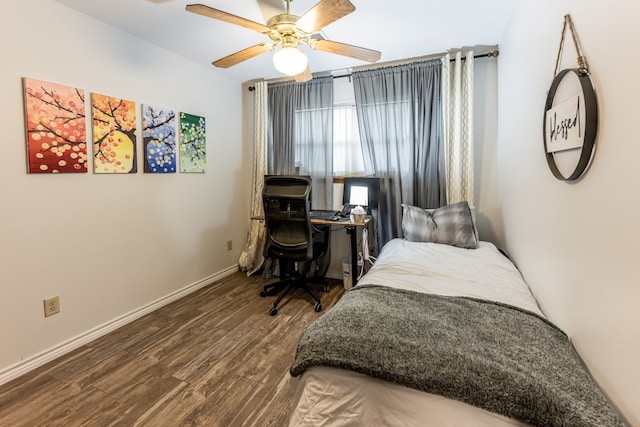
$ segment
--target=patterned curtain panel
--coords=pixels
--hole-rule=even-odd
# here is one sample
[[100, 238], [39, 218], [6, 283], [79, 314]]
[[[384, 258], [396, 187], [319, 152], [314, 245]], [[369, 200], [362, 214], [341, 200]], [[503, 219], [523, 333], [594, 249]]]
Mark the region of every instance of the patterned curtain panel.
[[443, 60], [443, 112], [445, 135], [447, 198], [448, 203], [467, 201], [470, 206], [474, 206], [474, 178], [473, 113], [473, 72], [474, 56], [473, 51], [469, 51], [463, 61], [461, 52], [457, 52], [454, 61], [448, 53]]
[[[268, 107], [267, 82], [256, 82], [254, 94], [255, 104], [255, 144], [254, 165], [252, 189], [251, 212], [252, 218], [263, 217], [263, 209], [262, 194], [265, 174], [267, 169], [267, 144], [268, 122]], [[246, 271], [248, 276], [254, 273], [262, 266], [264, 261], [263, 252], [265, 233], [264, 224], [258, 220], [252, 219], [248, 233], [247, 241], [240, 255], [238, 263], [241, 271]]]

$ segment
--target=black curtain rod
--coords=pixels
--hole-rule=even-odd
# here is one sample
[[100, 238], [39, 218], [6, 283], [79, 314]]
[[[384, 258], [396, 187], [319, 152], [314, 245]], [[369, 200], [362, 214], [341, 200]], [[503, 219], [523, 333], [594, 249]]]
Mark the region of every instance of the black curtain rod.
[[[497, 58], [499, 54], [499, 51], [497, 50], [493, 51], [491, 51], [484, 54], [482, 54], [474, 55], [474, 59], [488, 57], [495, 57]], [[466, 57], [465, 57], [460, 58], [465, 61]], [[454, 59], [449, 60], [454, 63], [455, 59]]]
[[[497, 58], [499, 54], [499, 50], [494, 50], [496, 51], [492, 51], [482, 54], [474, 55], [474, 59], [482, 58], [489, 57], [487, 58], [495, 57]], [[351, 77], [352, 73], [350, 73], [342, 75], [332, 77], [334, 78], [338, 78]], [[256, 87], [252, 86], [249, 86], [248, 90], [250, 91], [254, 91]], [[466, 60], [466, 57], [462, 57], [461, 60]], [[455, 62], [455, 59], [451, 59], [450, 62]]]
[[[492, 51], [482, 54], [474, 55], [473, 59], [483, 58], [488, 57], [488, 58], [492, 57], [496, 57], [497, 58], [499, 54], [499, 50], [494, 50], [496, 51]], [[334, 78], [336, 78], [351, 77], [353, 73], [343, 74], [345, 75], [334, 76]], [[455, 62], [455, 58], [451, 59], [450, 58], [450, 62]], [[462, 57], [461, 60], [466, 60], [466, 57]], [[417, 62], [421, 62], [419, 61], [414, 61]], [[409, 63], [413, 63], [411, 62], [406, 62]], [[438, 58], [433, 58], [436, 59]]]

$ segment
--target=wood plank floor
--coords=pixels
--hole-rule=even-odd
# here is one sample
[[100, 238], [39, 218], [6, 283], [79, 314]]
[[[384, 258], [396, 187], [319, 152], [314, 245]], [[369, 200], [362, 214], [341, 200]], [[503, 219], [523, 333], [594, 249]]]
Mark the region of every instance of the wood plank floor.
[[[322, 314], [315, 312], [312, 300], [300, 289], [280, 303], [278, 315], [271, 317], [269, 311], [275, 297], [260, 298], [259, 292], [264, 285], [272, 281], [238, 272], [139, 319], [15, 380], [0, 386], [0, 426], [287, 426], [295, 382], [287, 372], [294, 356], [296, 342], [303, 328]], [[329, 279], [332, 289], [327, 293], [321, 292], [322, 285], [315, 285], [326, 312], [344, 293], [342, 282]]]

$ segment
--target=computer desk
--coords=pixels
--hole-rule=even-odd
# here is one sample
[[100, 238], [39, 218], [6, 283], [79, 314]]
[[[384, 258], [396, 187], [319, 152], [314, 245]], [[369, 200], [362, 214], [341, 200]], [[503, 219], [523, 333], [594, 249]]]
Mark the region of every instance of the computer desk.
[[[351, 261], [352, 267], [351, 272], [352, 286], [357, 285], [358, 267], [357, 229], [359, 227], [366, 227], [372, 220], [372, 216], [366, 215], [363, 223], [357, 223], [351, 220], [350, 217], [339, 217], [338, 220], [334, 220], [315, 218], [311, 219], [312, 224], [318, 225], [339, 226], [344, 228], [350, 237], [351, 253]], [[252, 219], [264, 221], [264, 217], [252, 217]]]
[[350, 237], [351, 253], [351, 262], [352, 266], [351, 271], [352, 286], [356, 286], [358, 277], [358, 258], [357, 235], [357, 228], [367, 226], [372, 219], [371, 215], [366, 215], [363, 223], [358, 223], [354, 222], [348, 217], [343, 218], [341, 217], [337, 220], [331, 220], [315, 218], [311, 219], [312, 224], [319, 225], [332, 225], [344, 227], [347, 233]]

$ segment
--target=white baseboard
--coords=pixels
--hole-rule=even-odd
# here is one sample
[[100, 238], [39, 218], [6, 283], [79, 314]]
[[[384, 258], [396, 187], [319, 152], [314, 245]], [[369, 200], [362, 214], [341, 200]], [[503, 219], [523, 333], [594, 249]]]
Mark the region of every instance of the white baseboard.
[[86, 344], [139, 318], [198, 290], [238, 271], [238, 266], [234, 265], [213, 275], [209, 276], [154, 301], [81, 334], [27, 359], [0, 371], [0, 385], [4, 384]]

